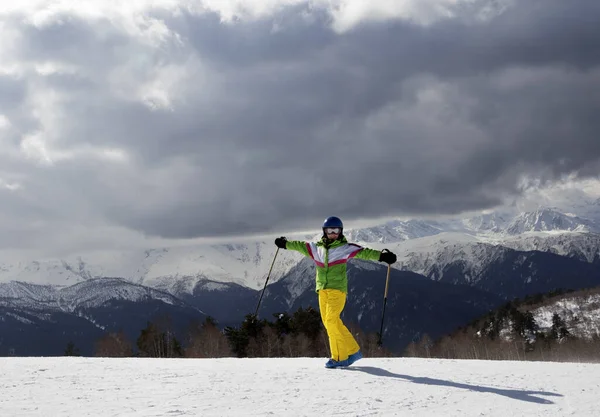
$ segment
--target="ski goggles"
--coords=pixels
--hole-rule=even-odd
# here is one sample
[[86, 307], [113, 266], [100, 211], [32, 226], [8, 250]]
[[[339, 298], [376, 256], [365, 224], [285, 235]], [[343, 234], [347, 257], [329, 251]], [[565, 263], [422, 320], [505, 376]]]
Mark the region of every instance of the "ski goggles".
[[333, 228], [329, 227], [327, 228], [324, 229], [324, 230], [326, 234], [339, 234], [341, 232], [341, 228], [337, 227]]

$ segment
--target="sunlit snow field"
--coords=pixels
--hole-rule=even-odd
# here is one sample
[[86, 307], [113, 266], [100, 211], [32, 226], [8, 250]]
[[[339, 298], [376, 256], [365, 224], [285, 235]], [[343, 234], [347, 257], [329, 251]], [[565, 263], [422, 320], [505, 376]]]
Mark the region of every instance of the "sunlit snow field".
[[600, 364], [532, 362], [432, 360], [405, 358], [366, 358], [345, 369], [324, 369], [325, 358], [174, 359], [127, 358], [123, 359], [59, 357], [55, 358], [0, 358], [0, 416], [314, 416], [346, 415], [359, 416], [379, 415], [426, 416], [597, 416], [600, 392]]

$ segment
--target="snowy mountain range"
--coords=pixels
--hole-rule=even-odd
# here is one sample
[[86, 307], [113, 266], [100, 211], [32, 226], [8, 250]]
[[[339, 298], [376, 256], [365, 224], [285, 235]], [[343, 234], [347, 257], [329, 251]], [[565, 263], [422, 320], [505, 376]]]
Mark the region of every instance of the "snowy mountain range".
[[108, 300], [117, 301], [122, 300], [136, 302], [148, 300], [156, 300], [164, 303], [184, 307], [185, 303], [170, 294], [144, 286], [130, 283], [122, 279], [112, 278], [105, 279], [92, 279], [70, 286], [62, 287], [47, 285], [37, 285], [20, 282], [0, 283], [0, 296], [5, 306], [17, 307], [25, 309], [43, 311], [57, 311], [70, 313], [82, 308], [95, 308], [103, 306]]
[[[427, 320], [438, 320], [441, 326], [430, 334], [442, 333], [459, 320], [469, 320], [502, 300], [571, 285], [576, 287], [600, 285], [600, 205], [596, 199], [578, 199], [566, 207], [543, 207], [530, 211], [520, 211], [516, 208], [457, 218], [394, 220], [373, 227], [344, 230], [349, 240], [376, 249], [388, 248], [398, 255], [398, 262], [392, 266], [396, 274], [412, 273], [411, 284], [401, 288], [417, 298], [390, 297], [390, 317], [396, 314], [401, 322], [426, 323], [405, 309], [405, 305], [428, 309], [429, 313], [419, 313]], [[75, 314], [100, 330], [118, 324], [119, 319], [111, 316], [112, 324], [102, 323], [86, 313], [99, 308], [104, 313], [121, 302], [130, 307], [147, 303], [172, 311], [184, 309], [189, 316], [200, 320], [208, 314], [225, 324], [233, 324], [254, 309], [276, 251], [272, 238], [257, 241], [241, 240], [227, 244], [193, 244], [139, 251], [108, 251], [77, 254], [63, 259], [16, 259], [0, 254], [0, 322], [10, 318], [24, 324], [34, 313], [39, 321], [51, 314]], [[279, 251], [271, 273], [262, 309], [267, 314], [314, 303], [314, 266], [297, 252]], [[372, 330], [376, 329], [377, 302], [368, 301], [380, 290], [371, 285], [354, 284], [356, 290], [348, 299], [360, 304], [348, 308], [349, 317]], [[357, 282], [368, 276], [377, 282], [385, 275], [385, 266], [378, 263], [356, 262], [356, 267], [350, 270]], [[454, 317], [440, 316], [441, 305], [451, 308], [447, 303], [431, 304], [431, 297], [443, 298], [442, 294], [464, 304], [465, 309]], [[414, 326], [396, 328], [398, 343], [405, 343], [419, 329]], [[288, 235], [288, 239], [317, 240], [320, 233], [312, 235]], [[432, 287], [424, 282], [440, 283]], [[476, 304], [473, 298], [486, 300]], [[448, 285], [456, 287], [458, 292], [453, 292]]]
[[[598, 238], [595, 234], [600, 233], [600, 208], [595, 218], [587, 218], [546, 208], [530, 212], [514, 214], [511, 218], [505, 213], [494, 213], [461, 219], [392, 221], [375, 227], [345, 230], [345, 234], [350, 241], [377, 249], [387, 248], [399, 254], [399, 262], [393, 267], [428, 274], [434, 264], [441, 265], [460, 258], [473, 265], [473, 270], [481, 269], [496, 253], [499, 245], [518, 250], [549, 250], [562, 255], [584, 257], [591, 262], [598, 254]], [[177, 295], [192, 294], [197, 284], [207, 279], [213, 282], [232, 283], [254, 289], [262, 288], [276, 249], [271, 239], [267, 240], [216, 245], [204, 244], [150, 249], [142, 251], [84, 253], [61, 259], [12, 260], [0, 257], [0, 282], [18, 281], [43, 285], [67, 286], [97, 278], [115, 277]], [[298, 254], [281, 251], [269, 279], [272, 284], [285, 276], [300, 259]], [[319, 234], [311, 236], [288, 236], [289, 239], [319, 239]]]

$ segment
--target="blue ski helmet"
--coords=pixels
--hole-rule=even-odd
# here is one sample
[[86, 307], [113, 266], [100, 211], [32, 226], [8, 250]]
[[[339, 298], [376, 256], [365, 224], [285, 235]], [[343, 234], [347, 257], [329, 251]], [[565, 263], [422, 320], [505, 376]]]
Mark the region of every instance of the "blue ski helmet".
[[324, 228], [329, 227], [338, 227], [343, 229], [343, 224], [340, 218], [333, 216], [327, 218], [324, 222], [322, 227]]

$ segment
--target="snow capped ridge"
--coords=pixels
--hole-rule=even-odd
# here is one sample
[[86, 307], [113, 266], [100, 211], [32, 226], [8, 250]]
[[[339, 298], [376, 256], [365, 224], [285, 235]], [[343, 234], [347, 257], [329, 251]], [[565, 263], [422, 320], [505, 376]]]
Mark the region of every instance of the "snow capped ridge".
[[575, 215], [568, 215], [549, 208], [545, 208], [531, 212], [527, 212], [517, 215], [506, 228], [506, 234], [515, 235], [533, 231], [585, 231], [599, 233], [600, 229], [593, 221], [578, 217]]
[[[542, 207], [534, 211], [518, 212], [511, 210], [501, 210], [470, 216], [436, 220], [413, 219], [406, 221], [391, 221], [379, 226], [363, 229], [349, 230], [345, 233], [351, 240], [369, 243], [392, 243], [432, 236], [440, 236], [445, 232], [454, 232], [485, 236], [502, 236], [523, 234], [528, 232], [551, 231], [578, 231], [596, 233], [600, 233], [600, 225], [593, 220], [593, 216], [588, 217], [570, 213], [562, 212], [555, 208]], [[584, 210], [588, 216], [590, 210]], [[598, 208], [600, 212], [600, 202]]]
[[228, 284], [205, 279], [198, 281], [194, 289], [197, 291], [222, 291], [227, 290], [231, 286]]
[[132, 283], [120, 278], [97, 278], [66, 287], [53, 286], [47, 285], [45, 286], [20, 282], [0, 283], [0, 305], [6, 305], [12, 307], [21, 307], [35, 310], [73, 312], [76, 308], [90, 308], [99, 307], [110, 301], [119, 300], [137, 302], [151, 300], [156, 300], [173, 305], [185, 305], [182, 301], [167, 293], [155, 289]]
[[463, 221], [464, 226], [471, 231], [488, 232], [501, 233], [506, 227], [512, 217], [509, 213], [496, 212], [492, 212], [468, 218]]
[[393, 267], [418, 273], [439, 281], [443, 275], [443, 271], [450, 265], [459, 265], [465, 276], [465, 280], [472, 283], [476, 282], [476, 276], [482, 272], [491, 262], [503, 260], [509, 250], [514, 250], [526, 252], [533, 251], [548, 252], [563, 256], [571, 257], [588, 263], [597, 262], [600, 258], [600, 234], [585, 232], [563, 232], [554, 230], [549, 232], [527, 232], [517, 235], [472, 235], [464, 233], [442, 233], [436, 236], [411, 240], [399, 243], [390, 249], [398, 255], [398, 262]]
[[600, 234], [581, 232], [549, 233], [526, 233], [512, 237], [503, 241], [502, 245], [516, 250], [527, 251], [535, 250], [554, 253], [559, 255], [572, 257], [589, 262], [594, 262], [600, 259]]
[[422, 237], [435, 235], [444, 231], [438, 227], [434, 222], [430, 222], [423, 220], [415, 219], [413, 220], [403, 221], [397, 220], [391, 221], [379, 226], [360, 229], [350, 229], [344, 233], [350, 241], [358, 241], [367, 243], [376, 242], [385, 243], [402, 241]]
[[60, 302], [71, 301], [74, 306], [89, 308], [103, 306], [106, 302], [114, 300], [120, 300], [137, 302], [147, 300], [157, 300], [168, 304], [177, 305], [184, 305], [181, 301], [168, 293], [155, 289], [132, 283], [120, 278], [98, 278], [60, 289], [58, 293]]
[[48, 260], [41, 260], [19, 261], [14, 263], [4, 262], [0, 261], [0, 282], [17, 281], [35, 283], [43, 285], [51, 283], [55, 284], [68, 285], [83, 281], [85, 279], [80, 274], [75, 272], [80, 267], [73, 267], [71, 263], [61, 259], [50, 259]]
[[57, 286], [47, 285], [39, 285], [28, 283], [15, 281], [8, 283], [0, 283], [0, 300], [4, 300], [28, 298], [44, 302], [52, 300], [57, 290]]
[[477, 283], [477, 277], [490, 262], [503, 258], [509, 249], [505, 247], [488, 243], [473, 240], [469, 242], [463, 241], [456, 241], [442, 240], [434, 245], [421, 247], [400, 246], [398, 268], [403, 270], [415, 272], [436, 280], [441, 280], [443, 276], [443, 271], [448, 265], [459, 262], [465, 274], [465, 281], [471, 283]]

